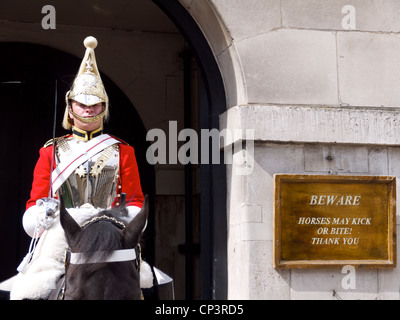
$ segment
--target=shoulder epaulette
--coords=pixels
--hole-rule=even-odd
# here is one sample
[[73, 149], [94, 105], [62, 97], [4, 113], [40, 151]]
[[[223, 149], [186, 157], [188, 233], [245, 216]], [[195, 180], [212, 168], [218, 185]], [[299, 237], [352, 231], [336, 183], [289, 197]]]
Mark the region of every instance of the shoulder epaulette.
[[56, 142], [61, 139], [69, 136], [70, 135], [65, 135], [61, 137], [56, 137], [55, 139], [51, 139], [46, 142], [43, 147], [44, 148], [46, 148], [53, 145], [54, 141], [56, 141]]

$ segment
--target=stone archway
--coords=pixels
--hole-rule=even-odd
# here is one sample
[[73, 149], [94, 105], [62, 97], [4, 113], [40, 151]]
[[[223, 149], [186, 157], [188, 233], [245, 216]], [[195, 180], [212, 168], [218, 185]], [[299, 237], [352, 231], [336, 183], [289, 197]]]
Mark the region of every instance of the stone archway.
[[[226, 171], [224, 164], [214, 165], [202, 164], [200, 175], [201, 194], [200, 203], [202, 229], [201, 234], [201, 282], [203, 299], [227, 299], [227, 226], [226, 213], [227, 209], [226, 198]], [[187, 10], [179, 1], [161, 0], [153, 0], [171, 19], [182, 33], [189, 44], [201, 71], [206, 93], [206, 101], [200, 109], [200, 125], [201, 129], [219, 128], [219, 116], [225, 112], [227, 107], [225, 88], [219, 65], [215, 58], [213, 50], [199, 26]], [[210, 20], [216, 16], [209, 16]], [[208, 13], [215, 14], [210, 11]], [[217, 28], [215, 32], [219, 32]]]
[[[182, 35], [177, 35], [176, 28], [170, 29], [171, 23], [160, 10], [154, 10], [154, 3], [158, 5], [178, 27], [195, 56], [202, 75], [202, 98], [200, 127], [206, 129], [219, 128], [219, 117], [232, 102], [226, 103], [226, 95], [231, 101], [235, 94], [235, 89], [227, 82], [236, 81], [234, 76], [229, 78], [228, 73], [234, 74], [233, 67], [226, 67], [230, 62], [221, 58], [230, 56], [229, 52], [222, 53], [215, 48], [219, 41], [207, 41], [215, 35], [224, 35], [220, 26], [214, 30], [198, 26], [199, 17], [218, 23], [218, 19], [212, 11], [209, 1], [171, 0], [137, 1], [119, 0], [117, 4], [105, 0], [85, 2], [79, 12], [62, 0], [53, 1], [57, 14], [57, 29], [43, 31], [40, 19], [41, 5], [35, 2], [30, 2], [23, 12], [12, 0], [7, 0], [2, 4], [0, 38], [2, 42], [16, 41], [43, 44], [81, 57], [83, 49], [81, 41], [90, 34], [101, 40], [97, 49], [101, 72], [108, 75], [118, 87], [122, 89], [128, 100], [121, 99], [120, 103], [133, 103], [147, 130], [159, 125], [160, 116], [154, 121], [154, 114], [160, 114], [158, 107], [164, 106], [167, 101], [153, 98], [165, 94], [165, 77], [171, 75], [177, 79], [175, 72], [180, 69], [176, 62], [176, 48], [183, 45]], [[201, 213], [202, 234], [201, 249], [202, 297], [206, 299], [226, 297], [227, 284], [226, 229], [226, 183], [225, 164], [219, 165], [202, 165], [200, 169], [202, 214]], [[162, 74], [147, 74], [142, 69], [161, 61], [172, 64], [164, 68]], [[206, 10], [195, 15], [183, 5], [189, 2], [193, 9], [202, 4]], [[163, 37], [170, 39], [175, 47], [166, 52]], [[122, 126], [114, 133], [123, 137]], [[32, 146], [32, 154], [43, 143]], [[25, 67], [30, 68], [38, 61], [32, 61]], [[79, 63], [67, 72], [74, 73]], [[137, 138], [145, 142], [145, 137], [139, 135]], [[47, 86], [51, 89], [50, 77]], [[159, 40], [162, 45], [155, 47]], [[154, 50], [141, 50], [149, 47]], [[111, 115], [113, 120], [119, 117]], [[145, 158], [142, 164], [147, 165]], [[141, 85], [137, 86], [139, 78]], [[146, 152], [139, 152], [144, 156]], [[45, 61], [42, 66], [49, 63]], [[114, 48], [119, 48], [117, 53]]]

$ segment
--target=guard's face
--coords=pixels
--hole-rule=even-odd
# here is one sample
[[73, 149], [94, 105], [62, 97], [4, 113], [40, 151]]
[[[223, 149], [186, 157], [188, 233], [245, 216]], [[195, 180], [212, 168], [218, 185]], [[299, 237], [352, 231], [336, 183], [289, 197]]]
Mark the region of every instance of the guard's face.
[[[103, 105], [101, 102], [94, 105], [88, 106], [81, 103], [73, 100], [71, 104], [72, 111], [81, 117], [88, 118], [94, 117], [100, 114], [103, 110]], [[99, 119], [98, 121], [90, 123], [85, 123], [76, 118], [70, 112], [70, 118], [74, 120], [74, 124], [77, 128], [88, 131], [92, 131], [98, 129], [102, 123], [102, 119]]]

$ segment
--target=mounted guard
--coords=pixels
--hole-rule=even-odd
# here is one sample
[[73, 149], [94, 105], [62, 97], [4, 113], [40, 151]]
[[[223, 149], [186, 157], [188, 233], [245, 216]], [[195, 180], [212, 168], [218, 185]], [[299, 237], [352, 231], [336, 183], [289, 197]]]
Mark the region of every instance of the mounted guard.
[[[93, 37], [87, 37], [84, 41], [86, 51], [78, 72], [70, 89], [65, 96], [66, 106], [62, 125], [66, 130], [71, 130], [71, 134], [49, 140], [40, 150], [40, 155], [34, 170], [34, 175], [30, 197], [26, 205], [26, 210], [23, 216], [23, 227], [27, 234], [33, 238], [28, 254], [18, 269], [19, 273], [16, 277], [11, 289], [11, 299], [47, 299], [51, 291], [64, 273], [64, 252], [66, 241], [64, 233], [51, 233], [50, 231], [60, 225], [59, 216], [59, 201], [62, 197], [63, 203], [69, 211], [73, 211], [75, 220], [82, 224], [100, 210], [120, 207], [123, 196], [126, 214], [120, 218], [127, 226], [141, 210], [144, 198], [141, 187], [140, 178], [134, 149], [122, 140], [113, 136], [103, 133], [103, 122], [109, 119], [109, 101], [97, 65], [94, 50], [97, 46], [97, 40]], [[142, 263], [141, 278], [141, 288], [150, 288], [153, 284], [153, 272], [147, 264]]]

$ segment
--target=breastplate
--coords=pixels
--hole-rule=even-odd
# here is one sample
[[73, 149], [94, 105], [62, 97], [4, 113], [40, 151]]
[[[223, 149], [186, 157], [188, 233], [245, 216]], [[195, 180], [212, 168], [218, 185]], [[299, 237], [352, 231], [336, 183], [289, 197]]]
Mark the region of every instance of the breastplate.
[[[119, 170], [119, 148], [117, 143], [106, 148], [78, 167], [68, 178], [63, 184], [60, 189], [61, 194], [64, 200], [66, 208], [79, 207], [87, 202], [97, 208], [109, 208], [113, 202], [116, 196]], [[72, 137], [61, 139], [57, 141], [57, 149], [56, 158], [58, 163], [72, 152], [74, 145], [86, 143]]]

